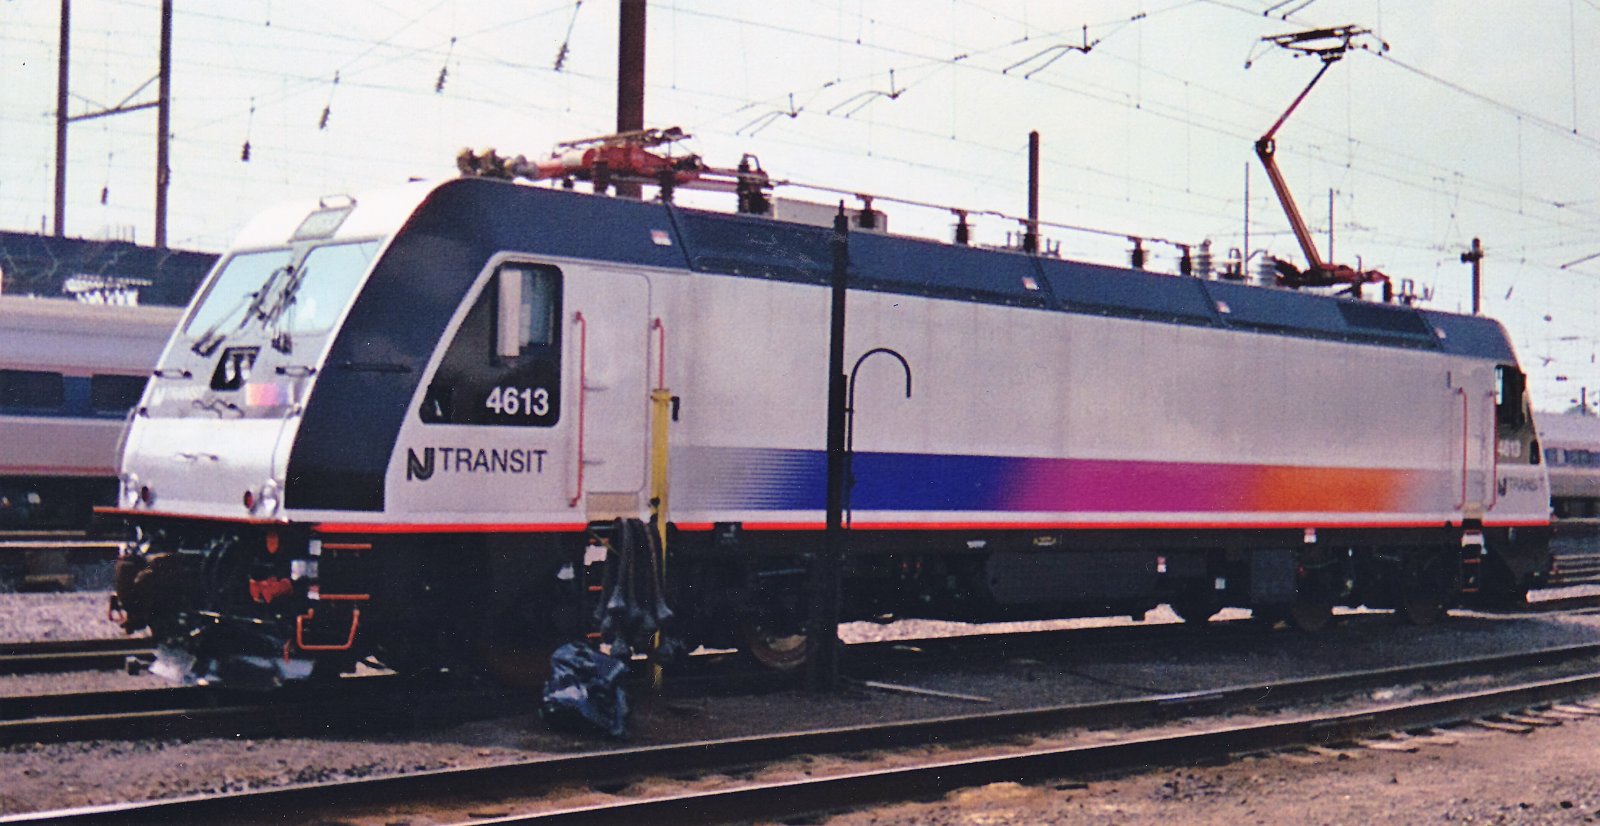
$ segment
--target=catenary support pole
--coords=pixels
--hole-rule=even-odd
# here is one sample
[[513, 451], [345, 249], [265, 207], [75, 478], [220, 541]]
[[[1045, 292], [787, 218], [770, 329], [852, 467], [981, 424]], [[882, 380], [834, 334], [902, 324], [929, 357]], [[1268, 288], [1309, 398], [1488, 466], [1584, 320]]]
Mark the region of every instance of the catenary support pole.
[[56, 237], [64, 237], [66, 182], [69, 70], [70, 46], [70, 0], [61, 0], [58, 63], [58, 80], [56, 118], [54, 210], [53, 232]]
[[1250, 163], [1245, 163], [1244, 192], [1243, 237], [1241, 253], [1240, 277], [1243, 278], [1248, 269], [1251, 251], [1250, 246], [1251, 170]]
[[[619, 35], [617, 105], [617, 133], [638, 131], [644, 128], [644, 113], [646, 30], [646, 0], [619, 0]], [[618, 197], [638, 199], [642, 196], [641, 186], [635, 182], [617, 183], [616, 190]]]
[[1040, 136], [1038, 131], [1030, 131], [1029, 136], [1028, 219], [1024, 238], [1024, 250], [1029, 253], [1037, 253], [1039, 248], [1039, 214]]
[[1481, 262], [1484, 256], [1484, 252], [1479, 238], [1474, 237], [1469, 251], [1461, 254], [1460, 261], [1471, 264], [1472, 270], [1472, 312], [1474, 316], [1480, 314], [1481, 306]]
[[835, 221], [832, 242], [833, 265], [831, 281], [831, 295], [826, 446], [827, 451], [826, 525], [823, 550], [811, 565], [810, 586], [811, 601], [808, 625], [808, 645], [812, 653], [809, 663], [808, 684], [813, 691], [834, 691], [838, 683], [838, 631], [843, 563], [847, 552], [847, 535], [843, 525], [843, 505], [849, 478], [848, 454], [846, 450], [847, 382], [844, 363], [848, 261], [848, 220], [841, 201]]
[[171, 97], [171, 52], [173, 5], [172, 0], [162, 0], [159, 52], [156, 179], [154, 230], [154, 244], [157, 249], [166, 249], [167, 243], [168, 189], [170, 178], [169, 149]]

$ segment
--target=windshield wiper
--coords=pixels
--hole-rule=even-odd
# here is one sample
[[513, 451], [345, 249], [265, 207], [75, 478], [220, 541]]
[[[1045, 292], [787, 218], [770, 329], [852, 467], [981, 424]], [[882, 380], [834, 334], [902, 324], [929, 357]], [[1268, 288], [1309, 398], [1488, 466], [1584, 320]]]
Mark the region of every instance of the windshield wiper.
[[267, 297], [278, 280], [285, 273], [291, 271], [290, 265], [284, 265], [271, 272], [258, 290], [243, 297], [199, 337], [191, 347], [192, 351], [203, 357], [209, 357], [227, 337], [219, 332], [238, 312], [240, 308], [245, 306], [245, 312], [236, 329], [241, 328], [254, 316], [265, 317], [263, 310]]
[[253, 317], [266, 321], [272, 311], [265, 308], [267, 301], [274, 296], [274, 289], [277, 285], [281, 277], [287, 274], [292, 277], [294, 271], [292, 265], [287, 264], [273, 270], [263, 283], [259, 290], [252, 294], [252, 300], [246, 312], [246, 321]]
[[298, 291], [306, 276], [306, 268], [303, 264], [299, 269], [292, 271], [277, 296], [271, 307], [261, 314], [265, 326], [269, 329], [275, 331], [271, 339], [273, 348], [285, 354], [292, 353], [292, 338], [289, 332], [277, 329], [294, 302]]

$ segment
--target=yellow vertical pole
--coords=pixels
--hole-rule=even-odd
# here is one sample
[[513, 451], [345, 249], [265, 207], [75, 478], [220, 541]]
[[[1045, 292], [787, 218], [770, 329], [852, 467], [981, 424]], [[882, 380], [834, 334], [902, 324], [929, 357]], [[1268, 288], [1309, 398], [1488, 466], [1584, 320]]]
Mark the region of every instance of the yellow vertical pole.
[[[651, 392], [651, 510], [654, 517], [660, 555], [657, 567], [665, 587], [666, 571], [668, 506], [669, 500], [668, 465], [669, 447], [668, 443], [672, 393], [663, 386], [659, 386]], [[663, 678], [660, 664], [652, 664], [652, 685], [657, 690], [661, 689]], [[658, 629], [653, 640], [653, 646], [659, 648], [662, 642], [662, 633]]]

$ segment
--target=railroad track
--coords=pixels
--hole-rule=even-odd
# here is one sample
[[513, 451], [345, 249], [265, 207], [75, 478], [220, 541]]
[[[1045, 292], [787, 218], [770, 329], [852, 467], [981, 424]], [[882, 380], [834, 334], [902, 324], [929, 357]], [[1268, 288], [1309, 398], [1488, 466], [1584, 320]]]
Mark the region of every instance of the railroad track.
[[79, 584], [79, 571], [109, 563], [119, 554], [120, 543], [87, 535], [81, 532], [36, 532], [0, 532], [0, 572], [8, 587], [23, 591], [69, 591]]
[[[513, 694], [457, 679], [408, 680], [380, 674], [329, 682], [295, 683], [273, 692], [231, 690], [225, 687], [171, 687], [0, 697], [0, 744], [170, 737], [267, 736], [338, 730], [362, 732], [473, 720], [471, 713], [431, 717], [387, 712], [374, 687], [407, 698], [428, 697], [421, 706], [441, 707], [432, 695], [505, 696], [505, 701], [482, 707], [499, 716], [534, 711], [535, 689]], [[1120, 651], [1137, 650], [1148, 654], [1162, 647], [1214, 648], [1224, 652], [1256, 644], [1272, 632], [1245, 619], [1210, 624], [1202, 631], [1180, 623], [951, 636], [859, 643], [847, 646], [842, 659], [847, 674], [874, 691], [940, 694], [893, 681], [898, 668], [934, 669], [951, 666], [1002, 669], [1008, 661], [1066, 657], [1068, 664], [1102, 660]], [[798, 676], [756, 668], [737, 656], [710, 654], [694, 657], [670, 671], [662, 695], [668, 699], [762, 693], [796, 688]], [[121, 658], [152, 653], [148, 648], [116, 647], [117, 641], [92, 641], [99, 653], [29, 655], [45, 667], [56, 657]], [[1357, 632], [1394, 622], [1387, 614], [1357, 614], [1345, 620]], [[647, 668], [634, 668], [631, 691], [648, 693]], [[357, 708], [347, 712], [343, 704], [352, 697]], [[47, 649], [64, 644], [39, 644]]]
[[121, 543], [110, 537], [93, 535], [83, 531], [40, 531], [0, 531], [0, 552], [49, 550], [56, 551], [80, 551], [96, 556], [101, 556], [107, 552], [114, 557]]
[[[1155, 622], [1073, 629], [977, 633], [853, 643], [846, 646], [853, 656], [881, 659], [898, 655], [967, 656], [976, 651], [1022, 655], [1059, 648], [1067, 644], [1092, 647], [1146, 644], [1193, 636], [1198, 629], [1180, 622]], [[10, 643], [0, 644], [0, 675], [122, 669], [128, 656], [147, 658], [154, 656], [154, 644], [146, 637], [132, 638]], [[1462, 612], [1469, 617], [1523, 617], [1600, 611], [1600, 595], [1537, 600], [1517, 609]], [[1203, 629], [1207, 635], [1254, 634], [1267, 631], [1247, 618], [1212, 621]], [[1391, 614], [1342, 614], [1344, 623], [1393, 622]], [[754, 683], [740, 683], [735, 691], [759, 684], [759, 679]], [[768, 681], [781, 686], [786, 681], [779, 676]]]
[[[776, 818], [933, 795], [977, 784], [1111, 772], [1311, 744], [1338, 743], [1568, 702], [1600, 692], [1600, 644], [1357, 672], [1114, 701], [557, 756], [497, 766], [447, 770], [229, 794], [45, 812], [1, 818], [0, 822], [127, 823], [269, 823], [315, 815], [325, 821], [357, 820], [397, 806], [431, 807], [429, 818], [501, 823], [695, 823]], [[1306, 714], [1283, 711], [1294, 704], [1325, 703], [1396, 684], [1422, 684], [1560, 666], [1578, 671], [1573, 674], [1523, 679], [1508, 685], [1386, 703], [1363, 702]], [[756, 780], [750, 767], [807, 756], [894, 751], [907, 750], [906, 759], [880, 759], [880, 765], [775, 781]], [[563, 784], [617, 792], [641, 777], [656, 779], [652, 788], [684, 787], [707, 773], [751, 776], [746, 782], [718, 783], [713, 790], [634, 796], [611, 795], [606, 803], [572, 806], [538, 797]], [[1079, 737], [1052, 736], [1018, 747], [1016, 738], [1076, 728], [1159, 723], [1186, 720], [1167, 731], [1137, 731], [1084, 744]], [[979, 744], [970, 756], [932, 760], [919, 747]], [[1220, 713], [1271, 709], [1279, 713], [1256, 722], [1227, 723]], [[1599, 714], [1600, 710], [1575, 708], [1546, 714], [1549, 719]], [[996, 754], [995, 741], [1012, 743]]]
[[[859, 658], [879, 659], [897, 656], [965, 656], [971, 651], [1035, 652], [1059, 647], [1067, 643], [1094, 647], [1155, 642], [1196, 633], [1194, 628], [1178, 623], [1152, 623], [1148, 624], [1040, 631], [1002, 632], [888, 640], [850, 644], [846, 648]], [[148, 637], [137, 638], [34, 642], [0, 644], [0, 675], [93, 670], [115, 670], [123, 668], [128, 656], [153, 657], [156, 649]], [[1222, 633], [1254, 633], [1260, 631], [1244, 619], [1211, 623], [1207, 630]], [[740, 682], [733, 690], [759, 688], [764, 678], [752, 674], [749, 681]], [[768, 673], [764, 681], [785, 688], [793, 679]]]
[[490, 716], [509, 715], [532, 710], [529, 694], [427, 680], [408, 680], [390, 675], [374, 675], [270, 692], [231, 690], [213, 687], [170, 687], [103, 692], [12, 696], [0, 698], [0, 745], [75, 741], [252, 736], [301, 736], [333, 733], [387, 731], [441, 725]]
[[121, 669], [125, 666], [128, 657], [150, 658], [155, 654], [154, 645], [148, 637], [32, 642], [0, 644], [0, 675], [11, 675]]

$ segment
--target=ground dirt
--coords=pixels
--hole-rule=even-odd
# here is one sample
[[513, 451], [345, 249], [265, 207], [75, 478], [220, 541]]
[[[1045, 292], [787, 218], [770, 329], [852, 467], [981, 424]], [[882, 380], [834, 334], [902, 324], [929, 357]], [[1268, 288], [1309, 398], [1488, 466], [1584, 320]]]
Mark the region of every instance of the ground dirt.
[[840, 814], [824, 820], [828, 826], [979, 825], [1057, 823], [1090, 824], [1386, 824], [1461, 823], [1516, 824], [1594, 823], [1600, 820], [1600, 720], [1586, 720], [1520, 734], [1469, 729], [1452, 730], [1456, 745], [1427, 745], [1412, 753], [1350, 748], [1337, 755], [1290, 753], [1242, 758], [1224, 765], [1172, 768], [1110, 778], [1065, 778], [1045, 784], [1000, 783], [954, 792], [937, 801], [904, 804]]
[[[1451, 746], [1429, 746], [1412, 755], [1357, 749], [1349, 759], [1289, 755], [1107, 778], [1073, 778], [1032, 786], [996, 785], [957, 792], [941, 800], [835, 815], [839, 824], [1175, 823], [1578, 822], [1600, 817], [1600, 719], [1520, 735], [1486, 732]], [[1600, 640], [1600, 616], [1459, 618], [1425, 630], [1397, 625], [1388, 616], [1353, 616], [1318, 637], [1223, 628], [1164, 642], [1109, 649], [1065, 645], [1055, 654], [1012, 655], [991, 645], [956, 665], [907, 665], [871, 678], [948, 693], [937, 697], [852, 687], [834, 696], [792, 690], [774, 694], [674, 699], [638, 697], [629, 746], [928, 717], [1173, 692], [1500, 651]], [[550, 732], [535, 716], [523, 715], [396, 733], [343, 736], [28, 744], [0, 748], [0, 815], [90, 805], [515, 761], [618, 744]], [[89, 623], [104, 624], [104, 596], [47, 599], [0, 594], [0, 618], [33, 624], [42, 634], [6, 629], [24, 639], [46, 638]], [[76, 679], [78, 690], [145, 687], [147, 677], [54, 674], [34, 686], [21, 677], [0, 681], [0, 695], [65, 690]], [[998, 629], [905, 624], [851, 629], [859, 639]], [[809, 764], [793, 770], [806, 775], [819, 769]]]

